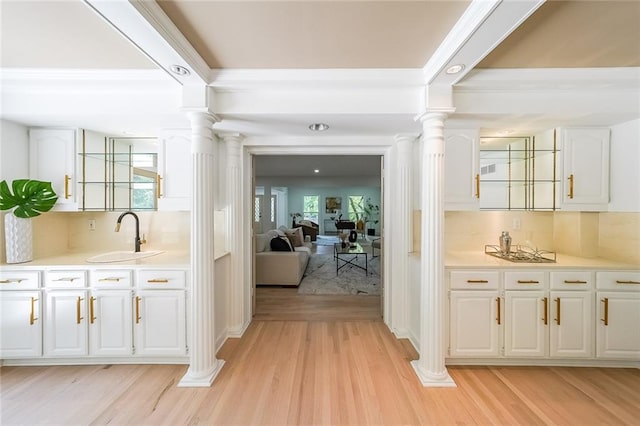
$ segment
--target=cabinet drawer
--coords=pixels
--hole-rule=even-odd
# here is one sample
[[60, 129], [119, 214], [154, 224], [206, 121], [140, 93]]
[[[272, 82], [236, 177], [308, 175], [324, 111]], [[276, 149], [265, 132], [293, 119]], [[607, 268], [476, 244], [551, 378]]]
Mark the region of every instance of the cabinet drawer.
[[640, 291], [640, 271], [609, 271], [605, 272], [596, 272], [596, 285], [598, 289], [611, 289], [629, 291]]
[[39, 272], [37, 271], [0, 271], [0, 290], [13, 290], [32, 289], [36, 289], [40, 287]]
[[476, 289], [478, 290], [499, 289], [499, 272], [490, 270], [488, 271], [450, 271], [450, 289]]
[[505, 285], [505, 289], [514, 290], [534, 290], [545, 289], [547, 282], [546, 273], [541, 271], [510, 271], [504, 273]]
[[594, 276], [592, 272], [586, 271], [562, 271], [554, 272], [556, 271], [550, 273], [550, 283], [551, 289], [576, 290], [589, 290], [594, 288]]
[[126, 270], [110, 269], [108, 270], [92, 270], [90, 273], [90, 286], [94, 288], [131, 288], [133, 283], [132, 278], [132, 270]]
[[46, 271], [44, 278], [44, 286], [50, 288], [82, 288], [86, 287], [87, 281], [87, 271], [83, 270], [57, 270], [53, 271]]
[[137, 287], [143, 289], [182, 289], [186, 287], [186, 271], [182, 270], [142, 270], [138, 272]]

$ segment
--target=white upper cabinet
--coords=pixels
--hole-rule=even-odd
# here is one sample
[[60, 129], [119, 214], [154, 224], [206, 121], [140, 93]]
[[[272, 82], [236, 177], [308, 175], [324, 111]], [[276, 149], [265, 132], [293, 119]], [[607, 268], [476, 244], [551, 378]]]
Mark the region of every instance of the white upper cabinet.
[[561, 206], [561, 210], [600, 211], [607, 211], [609, 202], [610, 128], [574, 128], [572, 129], [561, 129], [563, 162]]
[[77, 131], [73, 129], [30, 129], [29, 133], [30, 149], [30, 178], [38, 180], [51, 182], [54, 190], [58, 196], [58, 200], [53, 210], [78, 210], [75, 182], [78, 180], [76, 176], [76, 165]]
[[158, 210], [165, 211], [183, 211], [190, 210], [191, 196], [191, 140], [190, 131], [184, 130], [164, 130], [159, 137], [158, 154], [158, 173], [159, 177]]
[[444, 133], [445, 143], [445, 210], [479, 210], [479, 168], [478, 164], [479, 144], [479, 129], [468, 130], [464, 129], [446, 129]]

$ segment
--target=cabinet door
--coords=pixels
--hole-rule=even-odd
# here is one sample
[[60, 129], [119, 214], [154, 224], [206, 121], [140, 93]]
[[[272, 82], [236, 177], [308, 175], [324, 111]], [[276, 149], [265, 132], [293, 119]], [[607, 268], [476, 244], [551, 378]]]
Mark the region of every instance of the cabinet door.
[[164, 131], [159, 139], [158, 158], [158, 172], [160, 179], [158, 206], [158, 210], [168, 211], [183, 210], [190, 210], [191, 190], [191, 136], [189, 131], [173, 130], [175, 131]]
[[499, 292], [495, 291], [452, 291], [450, 295], [450, 356], [455, 357], [499, 357], [499, 335], [501, 319]]
[[0, 296], [0, 358], [38, 357], [42, 355], [42, 327], [40, 303], [41, 295], [39, 291], [1, 291]]
[[548, 299], [543, 291], [506, 291], [505, 296], [505, 355], [516, 357], [541, 357], [546, 356], [546, 352], [548, 313]]
[[56, 210], [77, 210], [75, 181], [77, 180], [75, 174], [76, 138], [76, 131], [72, 129], [31, 129], [29, 133], [30, 147], [30, 177], [34, 179], [51, 182], [54, 190], [58, 196], [58, 200], [54, 208]]
[[87, 295], [85, 291], [73, 291], [54, 290], [46, 292], [45, 310], [46, 314], [45, 329], [45, 356], [83, 356], [88, 354], [87, 336], [88, 330], [87, 324], [88, 320], [86, 299]]
[[607, 358], [640, 360], [640, 293], [635, 292], [597, 292], [598, 306], [597, 347], [597, 356]]
[[134, 298], [135, 344], [137, 355], [186, 355], [186, 349], [185, 291], [181, 290], [139, 290]]
[[609, 176], [610, 130], [601, 128], [586, 128], [582, 129], [564, 129], [562, 133], [563, 179], [563, 191], [561, 199], [561, 208], [566, 210], [599, 211], [607, 210], [609, 201]]
[[448, 129], [444, 132], [445, 144], [445, 188], [444, 197], [446, 210], [477, 210], [479, 206], [479, 173], [478, 169], [479, 139], [479, 133], [478, 129], [470, 130]]
[[552, 291], [550, 295], [549, 305], [550, 343], [550, 357], [564, 357], [577, 358], [593, 356], [593, 318], [592, 313], [593, 297], [591, 292], [573, 291]]
[[90, 345], [90, 351], [91, 355], [111, 356], [132, 354], [132, 294], [130, 290], [93, 290], [89, 301]]

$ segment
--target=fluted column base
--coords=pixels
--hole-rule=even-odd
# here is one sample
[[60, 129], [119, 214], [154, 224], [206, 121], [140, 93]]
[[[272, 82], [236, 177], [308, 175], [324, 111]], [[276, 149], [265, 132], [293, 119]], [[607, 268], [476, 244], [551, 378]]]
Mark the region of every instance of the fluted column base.
[[210, 387], [217, 376], [222, 369], [225, 363], [225, 360], [216, 359], [213, 366], [213, 370], [209, 373], [205, 375], [198, 374], [197, 376], [192, 375], [190, 368], [180, 381], [177, 386], [180, 387]]
[[446, 370], [442, 373], [435, 373], [424, 370], [421, 366], [419, 360], [411, 361], [411, 365], [419, 379], [422, 385], [428, 387], [457, 387], [454, 381], [451, 377]]

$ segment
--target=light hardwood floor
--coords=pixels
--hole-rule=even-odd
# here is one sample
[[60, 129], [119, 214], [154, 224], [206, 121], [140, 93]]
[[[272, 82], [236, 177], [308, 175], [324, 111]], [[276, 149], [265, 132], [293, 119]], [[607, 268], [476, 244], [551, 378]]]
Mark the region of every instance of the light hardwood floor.
[[[449, 371], [459, 387], [442, 389], [422, 388], [409, 363], [418, 356], [409, 342], [394, 338], [372, 306], [379, 306], [377, 297], [366, 296], [354, 301], [356, 315], [348, 317], [345, 299], [321, 297], [310, 304], [297, 300], [298, 306], [279, 316], [276, 312], [287, 299], [297, 299], [291, 289], [258, 291], [263, 303], [260, 312], [241, 339], [229, 339], [217, 356], [227, 361], [212, 387], [204, 389], [177, 388], [176, 384], [186, 371], [186, 366], [164, 365], [118, 365], [31, 367], [3, 367], [0, 371], [0, 421], [2, 425], [25, 424], [234, 424], [320, 424], [324, 425], [401, 424], [564, 424], [579, 425], [612, 424], [640, 425], [640, 369], [497, 367], [450, 367]], [[316, 312], [316, 316], [304, 319], [305, 310]]]

